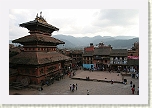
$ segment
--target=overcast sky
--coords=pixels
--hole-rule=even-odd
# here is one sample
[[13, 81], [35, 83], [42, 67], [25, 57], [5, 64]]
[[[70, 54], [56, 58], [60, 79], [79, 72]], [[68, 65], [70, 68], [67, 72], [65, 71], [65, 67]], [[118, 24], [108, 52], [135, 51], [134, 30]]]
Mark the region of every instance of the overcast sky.
[[98, 35], [105, 36], [134, 36], [139, 37], [139, 11], [134, 9], [109, 9], [105, 10], [97, 9], [50, 9], [46, 10], [40, 9], [36, 10], [32, 9], [33, 10], [21, 9], [13, 9], [9, 10], [9, 38], [10, 40], [19, 38], [25, 36], [29, 34], [27, 29], [20, 27], [19, 28], [19, 24], [34, 20], [36, 16], [36, 14], [40, 15], [41, 10], [42, 11], [42, 15], [46, 20], [48, 23], [58, 28], [59, 28], [59, 32], [55, 31], [52, 35], [62, 34], [67, 35], [71, 35], [77, 37], [82, 37], [86, 36], [91, 37]]

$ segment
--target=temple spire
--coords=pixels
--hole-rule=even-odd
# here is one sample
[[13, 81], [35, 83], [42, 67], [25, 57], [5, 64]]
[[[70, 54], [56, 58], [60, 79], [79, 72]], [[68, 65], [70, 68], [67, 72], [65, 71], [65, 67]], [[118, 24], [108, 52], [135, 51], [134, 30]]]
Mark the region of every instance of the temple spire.
[[40, 13], [40, 17], [42, 17], [42, 10]]

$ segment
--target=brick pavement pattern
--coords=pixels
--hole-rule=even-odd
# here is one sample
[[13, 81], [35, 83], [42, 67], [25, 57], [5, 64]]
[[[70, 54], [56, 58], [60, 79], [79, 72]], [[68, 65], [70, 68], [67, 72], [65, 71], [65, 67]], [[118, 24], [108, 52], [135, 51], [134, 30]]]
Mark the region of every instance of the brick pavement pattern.
[[[126, 85], [121, 83], [116, 83], [110, 84], [112, 83], [105, 82], [89, 81], [72, 79], [67, 76], [65, 78], [60, 80], [61, 81], [55, 81], [54, 84], [53, 84], [49, 86], [43, 86], [43, 90], [41, 91], [39, 91], [35, 89], [26, 88], [22, 90], [17, 90], [11, 89], [9, 90], [9, 94], [11, 95], [15, 93], [18, 93], [22, 95], [87, 95], [87, 90], [89, 90], [89, 94], [92, 95], [132, 95], [132, 93], [130, 85], [130, 81], [132, 81], [135, 86], [135, 91], [138, 91], [137, 90], [138, 85], [139, 87], [139, 79], [130, 78], [132, 77], [130, 76], [123, 77], [126, 78], [128, 82]], [[113, 79], [114, 81], [117, 80], [122, 81], [122, 77], [121, 75], [117, 76], [118, 73], [114, 73], [104, 72], [96, 71], [98, 72], [92, 72], [80, 70], [78, 70], [77, 72], [76, 70], [76, 75], [73, 77], [77, 77], [86, 78], [86, 76], [90, 76], [89, 77], [94, 79], [96, 78], [99, 79], [103, 79], [106, 77], [108, 78], [104, 80], [109, 80]], [[70, 91], [70, 84], [75, 84], [77, 83], [78, 85], [78, 89], [76, 90], [73, 91], [75, 92]], [[136, 93], [133, 95], [137, 95], [137, 92], [134, 92]]]
[[72, 77], [74, 78], [78, 78], [87, 79], [85, 78], [89, 76], [90, 79], [95, 79], [100, 80], [111, 81], [111, 80], [115, 81], [122, 82], [122, 77], [120, 73], [115, 73], [106, 71], [102, 72], [104, 71], [95, 71], [91, 72], [93, 71], [88, 71], [78, 70], [78, 72], [76, 72], [80, 74], [77, 74], [74, 76]]

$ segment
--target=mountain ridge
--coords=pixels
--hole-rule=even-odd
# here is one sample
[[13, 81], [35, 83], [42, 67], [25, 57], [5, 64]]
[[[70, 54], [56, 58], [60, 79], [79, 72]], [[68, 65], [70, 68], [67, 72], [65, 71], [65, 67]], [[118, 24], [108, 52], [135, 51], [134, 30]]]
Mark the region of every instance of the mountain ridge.
[[[94, 47], [95, 46], [102, 42], [103, 43], [106, 45], [110, 45], [115, 49], [129, 49], [131, 48], [133, 43], [138, 42], [139, 42], [139, 38], [134, 36], [118, 36], [114, 37], [110, 36], [102, 36], [98, 35], [93, 37], [86, 37], [88, 36], [82, 37], [74, 37], [74, 36], [59, 34], [61, 35], [53, 35], [52, 37], [56, 38], [65, 42], [64, 46], [62, 43], [62, 45], [58, 45], [58, 48], [71, 48], [69, 49], [79, 48], [77, 49], [81, 48], [81, 49], [90, 45], [90, 43], [93, 43]], [[9, 43], [12, 44], [11, 40], [9, 40]]]
[[[72, 43], [73, 44], [75, 45], [71, 48], [75, 48], [86, 47], [90, 45], [90, 43], [93, 43], [95, 45], [100, 44], [98, 43], [102, 42], [106, 45], [110, 45], [109, 44], [114, 48], [116, 49], [121, 48], [121, 49], [125, 48], [129, 49], [131, 48], [133, 43], [137, 41], [139, 42], [139, 38], [134, 36], [118, 36], [114, 37], [110, 36], [102, 36], [98, 35], [93, 37], [78, 37], [63, 35], [54, 35], [53, 37], [61, 40], [63, 39], [68, 41]], [[70, 47], [69, 44], [68, 46], [66, 42], [65, 45]], [[59, 44], [59, 48], [63, 48], [64, 47], [60, 47], [61, 45], [60, 46]], [[66, 47], [65, 48], [69, 48], [67, 47]]]

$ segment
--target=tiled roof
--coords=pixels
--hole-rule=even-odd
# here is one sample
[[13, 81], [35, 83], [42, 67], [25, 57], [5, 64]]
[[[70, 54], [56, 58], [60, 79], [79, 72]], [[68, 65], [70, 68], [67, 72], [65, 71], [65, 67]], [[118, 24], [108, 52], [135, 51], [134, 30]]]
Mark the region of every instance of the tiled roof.
[[112, 49], [108, 48], [95, 48], [94, 53], [94, 55], [110, 55], [110, 50]]
[[83, 51], [79, 50], [74, 50], [70, 52], [73, 54], [83, 54]]
[[36, 41], [37, 42], [46, 42], [58, 44], [62, 44], [66, 43], [57, 39], [44, 34], [40, 34], [36, 33], [34, 34], [28, 35], [20, 38], [12, 41], [14, 43], [21, 43], [32, 42]]
[[29, 65], [38, 65], [42, 64], [51, 63], [56, 61], [65, 60], [70, 60], [71, 58], [67, 56], [61, 54], [55, 51], [51, 51], [53, 52], [21, 52], [21, 53], [17, 55], [12, 57], [11, 59], [10, 57], [10, 63], [16, 64]]
[[110, 56], [127, 56], [128, 54], [127, 49], [112, 49], [110, 53]]
[[12, 44], [9, 44], [9, 49], [12, 48], [16, 47]]
[[10, 52], [19, 52], [20, 53], [23, 49], [22, 45], [21, 47], [14, 47], [9, 49]]
[[83, 55], [84, 56], [93, 56], [93, 51], [85, 51]]
[[53, 26], [50, 24], [49, 24], [45, 21], [40, 20], [36, 18], [35, 20], [24, 23], [20, 24], [21, 27], [23, 27], [27, 28], [27, 26], [33, 25], [37, 24], [35, 25], [41, 25], [48, 28], [55, 30], [53, 31], [58, 31], [59, 29], [54, 26]]

